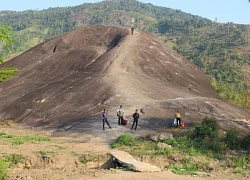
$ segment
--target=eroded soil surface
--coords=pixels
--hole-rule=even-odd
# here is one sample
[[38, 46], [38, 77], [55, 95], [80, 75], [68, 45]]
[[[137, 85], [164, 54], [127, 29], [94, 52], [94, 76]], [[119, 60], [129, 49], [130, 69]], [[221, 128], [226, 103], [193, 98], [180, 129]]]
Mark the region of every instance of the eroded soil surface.
[[[8, 175], [10, 179], [31, 180], [35, 179], [62, 180], [72, 179], [76, 180], [85, 179], [98, 179], [102, 180], [115, 179], [119, 179], [130, 180], [131, 178], [140, 180], [166, 179], [177, 180], [188, 179], [192, 180], [199, 179], [246, 179], [240, 174], [234, 174], [231, 170], [227, 170], [220, 168], [208, 173], [204, 172], [200, 172], [198, 176], [185, 175], [187, 176], [173, 174], [171, 171], [163, 168], [166, 165], [164, 159], [155, 158], [145, 159], [143, 161], [160, 167], [163, 171], [151, 173], [149, 172], [145, 173], [133, 172], [120, 169], [109, 169], [107, 163], [110, 157], [111, 150], [109, 143], [112, 141], [108, 138], [115, 134], [130, 133], [136, 136], [144, 135], [145, 131], [139, 130], [135, 132], [130, 130], [125, 126], [115, 126], [116, 119], [110, 121], [113, 125], [113, 129], [102, 130], [97, 132], [101, 135], [96, 137], [96, 132], [90, 133], [89, 135], [79, 132], [71, 132], [57, 137], [53, 136], [56, 131], [52, 129], [42, 130], [44, 129], [17, 125], [12, 125], [11, 127], [1, 126], [0, 131], [13, 136], [29, 136], [34, 137], [36, 136], [47, 137], [51, 139], [50, 141], [32, 142], [26, 142], [23, 144], [17, 145], [13, 145], [10, 139], [0, 138], [0, 145], [1, 153], [0, 155], [2, 158], [10, 154], [20, 154], [26, 157], [26, 160], [10, 169]], [[99, 124], [94, 127], [98, 128]]]

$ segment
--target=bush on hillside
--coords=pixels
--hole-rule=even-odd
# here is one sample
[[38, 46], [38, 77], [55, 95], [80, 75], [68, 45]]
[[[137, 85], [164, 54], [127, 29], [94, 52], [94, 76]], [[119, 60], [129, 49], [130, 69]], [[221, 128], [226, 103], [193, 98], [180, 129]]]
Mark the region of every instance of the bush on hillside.
[[205, 117], [202, 122], [202, 125], [200, 126], [195, 127], [195, 129], [192, 134], [192, 138], [194, 139], [203, 140], [206, 138], [208, 138], [210, 140], [216, 139], [218, 137], [219, 131], [219, 124], [216, 118], [212, 117]]
[[242, 139], [240, 144], [241, 148], [245, 150], [249, 150], [250, 148], [250, 134], [247, 135], [247, 136]]
[[238, 136], [239, 132], [235, 129], [233, 128], [231, 129], [227, 132], [225, 137], [224, 140], [225, 143], [228, 148], [232, 150], [233, 149], [238, 149], [240, 144], [240, 142]]
[[6, 68], [0, 69], [0, 82], [3, 82], [8, 80], [12, 78], [12, 77], [18, 70], [19, 69], [12, 67], [8, 67], [10, 68]]

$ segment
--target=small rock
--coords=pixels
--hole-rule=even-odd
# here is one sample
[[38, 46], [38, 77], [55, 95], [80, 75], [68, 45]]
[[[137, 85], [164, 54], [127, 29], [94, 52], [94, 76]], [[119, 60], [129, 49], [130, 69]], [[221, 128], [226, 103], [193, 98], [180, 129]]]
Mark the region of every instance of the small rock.
[[158, 142], [157, 147], [162, 148], [166, 148], [171, 149], [172, 147], [172, 146], [165, 143]]
[[248, 178], [248, 175], [247, 174], [243, 174], [243, 177]]
[[29, 176], [26, 176], [26, 180], [33, 180], [33, 178]]
[[173, 134], [169, 133], [160, 133], [160, 134], [158, 138], [158, 139], [162, 141], [165, 140], [169, 139], [173, 139]]
[[155, 134], [150, 134], [149, 136], [150, 140], [157, 142], [159, 137], [159, 133]]

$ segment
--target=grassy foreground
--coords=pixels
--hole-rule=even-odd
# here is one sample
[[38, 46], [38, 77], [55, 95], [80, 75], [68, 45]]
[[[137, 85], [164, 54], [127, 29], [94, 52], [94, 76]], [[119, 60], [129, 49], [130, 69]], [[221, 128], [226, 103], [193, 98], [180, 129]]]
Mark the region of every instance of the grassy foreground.
[[173, 172], [177, 174], [189, 174], [194, 175], [198, 172], [210, 172], [218, 168], [225, 169], [231, 169], [233, 173], [243, 173], [241, 174], [249, 173], [250, 165], [250, 134], [243, 138], [238, 138], [238, 131], [234, 129], [229, 130], [226, 134], [220, 133], [218, 121], [214, 118], [204, 118], [201, 126], [196, 126], [193, 130], [185, 131], [180, 130], [180, 133], [173, 139], [169, 139], [161, 142], [172, 146], [172, 148], [162, 148], [157, 146], [158, 142], [154, 142], [146, 138], [137, 139], [127, 134], [121, 135], [111, 146], [128, 152], [136, 158], [156, 165], [168, 169], [172, 169]]
[[[5, 154], [2, 156], [0, 156], [0, 180], [4, 180], [8, 178], [8, 170], [13, 167], [20, 163], [24, 162], [26, 159], [26, 157], [25, 156], [21, 154], [17, 154], [13, 153], [14, 154]], [[50, 140], [49, 138], [41, 136], [18, 136], [7, 134], [4, 132], [0, 132], [0, 139], [3, 140], [4, 144], [9, 144], [13, 146], [17, 146], [28, 142], [30, 143], [49, 142]], [[7, 124], [12, 123], [9, 121], [4, 121], [6, 122], [1, 122], [1, 124]]]

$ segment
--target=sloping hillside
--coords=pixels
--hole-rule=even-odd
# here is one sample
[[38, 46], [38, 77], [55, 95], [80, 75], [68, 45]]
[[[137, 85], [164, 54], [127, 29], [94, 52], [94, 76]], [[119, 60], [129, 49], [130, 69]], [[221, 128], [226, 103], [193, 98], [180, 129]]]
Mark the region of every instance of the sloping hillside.
[[245, 98], [249, 92], [249, 77], [245, 76], [244, 69], [249, 68], [249, 36], [250, 26], [231, 23], [219, 23], [197, 16], [177, 10], [164, 7], [155, 6], [148, 3], [144, 3], [134, 0], [109, 0], [96, 3], [85, 3], [81, 5], [73, 7], [57, 8], [51, 8], [44, 10], [30, 10], [21, 12], [5, 11], [0, 11], [0, 24], [11, 26], [15, 32], [16, 36], [16, 41], [13, 46], [12, 53], [8, 55], [8, 51], [4, 51], [0, 44], [0, 55], [10, 59], [23, 52], [40, 43], [68, 32], [88, 25], [98, 24], [115, 25], [126, 27], [134, 26], [138, 29], [156, 34], [165, 41], [168, 45], [197, 66], [211, 79], [215, 81], [213, 84], [220, 95], [226, 99], [246, 109], [250, 108], [248, 100]]
[[[95, 25], [76, 30], [59, 37], [43, 43], [33, 48], [19, 56], [1, 65], [0, 68], [12, 66], [16, 67], [20, 70], [13, 79], [1, 84], [0, 103], [0, 120], [11, 119], [19, 123], [42, 125], [60, 125], [71, 124], [77, 120], [86, 118], [98, 114], [103, 108], [107, 108], [114, 112], [116, 107], [122, 103], [126, 107], [126, 111], [132, 113], [135, 108], [144, 108], [146, 112], [145, 118], [164, 120], [165, 119], [172, 119], [174, 111], [180, 110], [186, 122], [199, 123], [204, 116], [214, 116], [231, 125], [239, 125], [238, 121], [248, 118], [250, 113], [224, 101], [216, 92], [205, 75], [195, 66], [186, 59], [173, 51], [151, 34], [137, 30], [132, 36], [129, 29], [120, 27]], [[242, 121], [242, 125], [243, 130], [248, 130], [247, 124]], [[159, 123], [156, 127], [161, 127]]]

